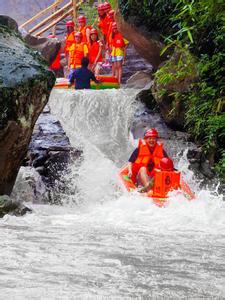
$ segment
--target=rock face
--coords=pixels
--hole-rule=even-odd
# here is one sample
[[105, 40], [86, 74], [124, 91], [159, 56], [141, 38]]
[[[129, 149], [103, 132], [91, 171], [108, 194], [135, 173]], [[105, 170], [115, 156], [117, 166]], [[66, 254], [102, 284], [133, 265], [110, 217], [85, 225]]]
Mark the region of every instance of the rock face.
[[8, 196], [11, 192], [21, 163], [26, 153], [31, 137], [34, 125], [37, 119], [47, 102], [51, 90], [54, 84], [55, 80], [54, 74], [48, 70], [44, 62], [40, 56], [25, 45], [21, 37], [16, 29], [17, 27], [15, 21], [5, 16], [0, 16], [0, 154], [0, 195], [7, 194]]
[[163, 45], [160, 41], [157, 33], [151, 33], [151, 36], [148, 36], [140, 32], [138, 29], [124, 21], [123, 17], [118, 13], [117, 12], [116, 19], [119, 30], [126, 39], [130, 41], [131, 44], [133, 44], [138, 53], [150, 63], [156, 69], [162, 61], [163, 61], [161, 55], [160, 57], [160, 52], [163, 46]]

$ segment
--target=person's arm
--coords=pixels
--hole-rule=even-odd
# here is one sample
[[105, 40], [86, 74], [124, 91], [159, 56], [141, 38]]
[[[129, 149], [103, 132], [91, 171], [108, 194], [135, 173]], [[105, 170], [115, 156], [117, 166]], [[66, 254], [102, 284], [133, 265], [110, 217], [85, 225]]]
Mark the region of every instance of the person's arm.
[[75, 70], [70, 74], [69, 79], [69, 86], [70, 86], [75, 82], [76, 70]]
[[101, 83], [101, 81], [96, 79], [96, 78], [93, 72], [91, 71], [90, 70], [91, 74], [91, 80], [92, 80], [97, 84]]
[[84, 57], [88, 57], [89, 52], [87, 44], [85, 44], [84, 47]]
[[128, 177], [131, 178], [132, 176], [132, 169], [133, 163], [132, 162], [128, 162]]
[[128, 175], [131, 179], [132, 175], [132, 168], [133, 164], [136, 160], [138, 156], [138, 148], [136, 148], [131, 155], [128, 161]]
[[94, 67], [95, 67], [102, 52], [103, 45], [100, 43], [99, 44], [99, 51], [97, 55], [94, 63]]

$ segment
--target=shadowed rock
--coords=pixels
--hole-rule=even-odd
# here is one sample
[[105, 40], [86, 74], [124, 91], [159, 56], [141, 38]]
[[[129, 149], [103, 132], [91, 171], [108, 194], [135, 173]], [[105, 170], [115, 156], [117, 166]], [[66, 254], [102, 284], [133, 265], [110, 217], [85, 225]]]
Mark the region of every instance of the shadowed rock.
[[55, 82], [55, 78], [52, 72], [48, 70], [43, 60], [38, 53], [33, 51], [25, 45], [15, 26], [15, 22], [10, 18], [4, 16], [0, 16], [0, 155], [0, 194], [10, 194], [12, 190], [19, 168], [27, 150], [28, 145], [30, 141], [34, 125], [37, 119], [47, 102], [51, 90]]
[[43, 57], [46, 61], [48, 65], [51, 65], [54, 60], [56, 57], [61, 47], [61, 42], [60, 42], [56, 39], [51, 39], [43, 37], [36, 37], [29, 34], [26, 34], [24, 37], [26, 43], [33, 49], [40, 52]]

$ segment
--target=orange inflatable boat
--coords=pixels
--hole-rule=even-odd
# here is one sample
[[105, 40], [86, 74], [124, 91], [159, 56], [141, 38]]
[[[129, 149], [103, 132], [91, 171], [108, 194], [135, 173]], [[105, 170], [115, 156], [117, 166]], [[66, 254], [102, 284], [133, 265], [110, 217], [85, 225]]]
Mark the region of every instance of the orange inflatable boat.
[[[162, 171], [158, 169], [155, 169], [154, 185], [152, 190], [147, 193], [139, 194], [151, 198], [156, 205], [160, 207], [165, 207], [168, 202], [168, 193], [174, 190], [178, 190], [189, 200], [193, 200], [195, 197], [194, 193], [191, 190], [189, 186], [181, 177], [181, 173], [177, 171]], [[118, 176], [121, 183], [124, 188], [129, 192], [137, 190], [136, 184], [129, 178], [128, 173], [128, 164], [120, 169]]]
[[[91, 89], [97, 90], [106, 89], [114, 89], [112, 88], [118, 89], [120, 86], [116, 77], [112, 76], [104, 75], [100, 75], [95, 77], [102, 83], [98, 84], [94, 83], [96, 82], [91, 81]], [[74, 90], [74, 85], [70, 86], [69, 85], [69, 80], [66, 78], [57, 78], [56, 81], [54, 88], [59, 89], [66, 89], [73, 88]]]

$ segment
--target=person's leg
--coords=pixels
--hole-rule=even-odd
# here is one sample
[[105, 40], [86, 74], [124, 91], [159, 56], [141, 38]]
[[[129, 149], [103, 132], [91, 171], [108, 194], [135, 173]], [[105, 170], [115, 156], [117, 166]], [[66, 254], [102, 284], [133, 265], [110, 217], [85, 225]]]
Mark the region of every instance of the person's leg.
[[118, 75], [118, 79], [119, 83], [121, 83], [122, 75], [122, 62], [124, 61], [121, 60], [117, 62]]
[[100, 74], [101, 66], [102, 63], [100, 62], [99, 61], [96, 65], [94, 72], [95, 70], [95, 76], [98, 76]]
[[115, 67], [114, 65], [115, 71], [115, 76], [118, 80], [118, 63], [119, 62], [115, 61]]
[[139, 192], [145, 192], [149, 191], [152, 187], [154, 182], [154, 179], [149, 177], [147, 170], [147, 168], [145, 167], [141, 167], [138, 173], [137, 178], [138, 184], [142, 186], [144, 188], [140, 188]]
[[112, 75], [115, 76], [116, 76], [115, 69], [115, 65], [116, 61], [115, 63], [115, 57], [112, 57]]

